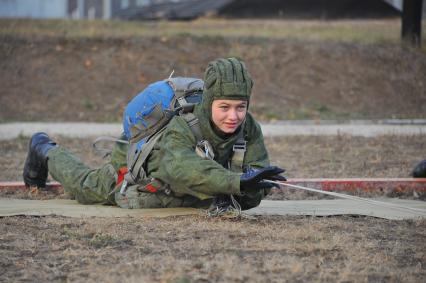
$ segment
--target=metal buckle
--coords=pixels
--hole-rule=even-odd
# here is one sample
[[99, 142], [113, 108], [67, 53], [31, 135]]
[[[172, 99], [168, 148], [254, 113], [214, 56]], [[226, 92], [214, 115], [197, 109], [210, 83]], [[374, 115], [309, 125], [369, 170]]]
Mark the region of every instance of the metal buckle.
[[123, 180], [120, 190], [120, 194], [124, 196], [126, 194], [127, 186], [128, 183], [127, 180]]
[[246, 145], [246, 141], [243, 142], [245, 143], [237, 143], [233, 145], [233, 149], [234, 153], [236, 151], [243, 151], [245, 152], [247, 147]]
[[214, 160], [214, 154], [213, 149], [209, 142], [206, 140], [202, 140], [197, 143], [195, 150], [197, 154], [198, 155], [203, 158], [205, 159], [209, 159]]

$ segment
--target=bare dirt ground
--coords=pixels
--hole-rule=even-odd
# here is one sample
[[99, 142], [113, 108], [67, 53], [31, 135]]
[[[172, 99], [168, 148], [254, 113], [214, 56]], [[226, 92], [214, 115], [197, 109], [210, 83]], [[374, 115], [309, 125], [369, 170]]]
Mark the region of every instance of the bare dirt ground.
[[[119, 121], [123, 108], [129, 99], [149, 83], [167, 77], [174, 68], [176, 76], [201, 76], [207, 62], [218, 57], [239, 56], [245, 60], [255, 80], [254, 99], [250, 109], [262, 121], [281, 119], [426, 118], [426, 49], [412, 49], [399, 43], [399, 21], [344, 21], [340, 22], [256, 21], [200, 21], [184, 23], [138, 23], [0, 20], [0, 121]], [[195, 216], [160, 219], [110, 219], [90, 218], [78, 219], [50, 216], [46, 217], [0, 217], [0, 281], [95, 282], [307, 282], [423, 282], [426, 277], [426, 221], [393, 221], [364, 217], [261, 217], [236, 221]], [[272, 162], [287, 169], [287, 176], [292, 178], [321, 177], [408, 177], [414, 165], [425, 157], [425, 136], [367, 138], [340, 136], [336, 137], [306, 137], [272, 138], [266, 140]], [[28, 139], [0, 141], [0, 181], [20, 180]], [[96, 166], [105, 161], [92, 153], [90, 140], [53, 137], [62, 145], [68, 148], [91, 166]], [[68, 196], [45, 193], [29, 196], [27, 192], [9, 194], [2, 192], [0, 197], [47, 198]], [[276, 192], [271, 196], [282, 199], [315, 198], [311, 195]]]

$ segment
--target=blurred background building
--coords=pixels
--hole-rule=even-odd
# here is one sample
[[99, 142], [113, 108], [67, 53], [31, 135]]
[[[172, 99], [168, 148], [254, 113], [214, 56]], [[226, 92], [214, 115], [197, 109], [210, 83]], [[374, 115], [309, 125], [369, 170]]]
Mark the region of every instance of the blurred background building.
[[[404, 0], [267, 0], [30, 0], [0, 0], [0, 17], [27, 18], [51, 18], [74, 19], [107, 19], [140, 20], [166, 19], [181, 20], [188, 20], [207, 15], [216, 15], [229, 18], [313, 18], [327, 19], [350, 18], [372, 18], [395, 17], [400, 16]], [[426, 15], [426, 5], [423, 5], [423, 15]]]

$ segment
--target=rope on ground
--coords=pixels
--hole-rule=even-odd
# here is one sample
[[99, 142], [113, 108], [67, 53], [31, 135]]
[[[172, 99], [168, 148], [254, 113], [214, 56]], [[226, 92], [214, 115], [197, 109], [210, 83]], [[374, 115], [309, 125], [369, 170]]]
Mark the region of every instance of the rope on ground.
[[207, 217], [216, 217], [233, 218], [231, 219], [237, 218], [241, 218], [242, 214], [242, 211], [241, 206], [232, 194], [230, 197], [232, 204], [223, 206], [217, 205], [205, 210], [205, 213]]
[[295, 189], [299, 189], [314, 192], [320, 193], [346, 199], [364, 202], [379, 206], [396, 209], [401, 211], [408, 212], [406, 211], [422, 216], [426, 216], [426, 210], [424, 209], [408, 207], [400, 205], [388, 203], [380, 201], [363, 198], [355, 196], [332, 192], [316, 189], [286, 183], [268, 180], [270, 182], [282, 186], [286, 186]]

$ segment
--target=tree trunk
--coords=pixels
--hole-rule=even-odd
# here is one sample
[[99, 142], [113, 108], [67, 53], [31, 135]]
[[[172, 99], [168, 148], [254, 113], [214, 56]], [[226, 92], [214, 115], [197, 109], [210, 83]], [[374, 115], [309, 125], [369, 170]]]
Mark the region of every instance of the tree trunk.
[[402, 39], [414, 45], [419, 46], [421, 41], [421, 28], [422, 12], [422, 8], [423, 0], [404, 0], [403, 3], [402, 26]]

